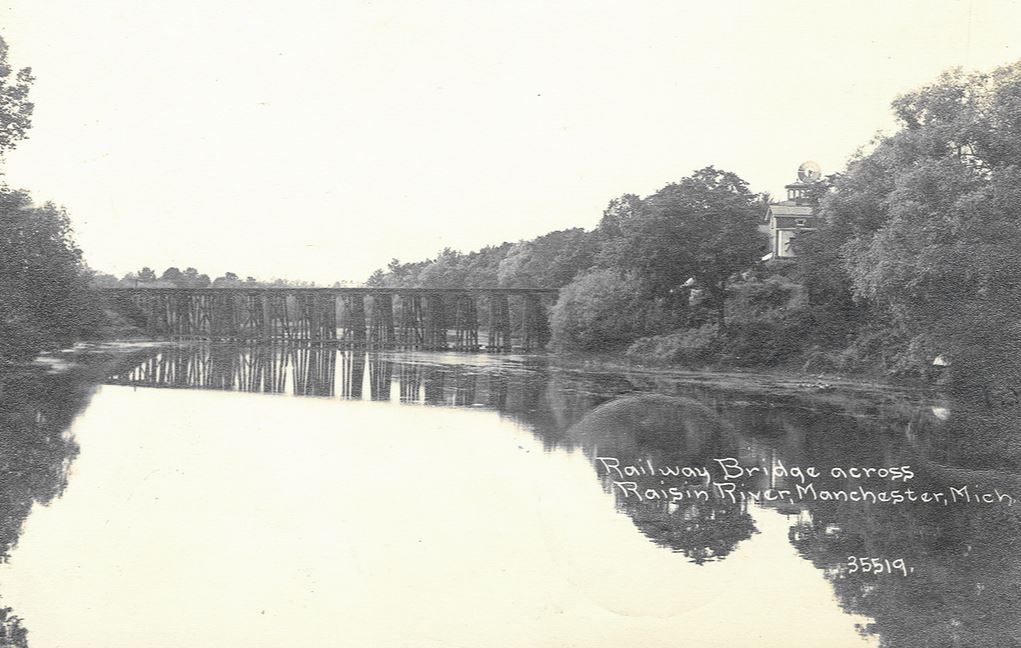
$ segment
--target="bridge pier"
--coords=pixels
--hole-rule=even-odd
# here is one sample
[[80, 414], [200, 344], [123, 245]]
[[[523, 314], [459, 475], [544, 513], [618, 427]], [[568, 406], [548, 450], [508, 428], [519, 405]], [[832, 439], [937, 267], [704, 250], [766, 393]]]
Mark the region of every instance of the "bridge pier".
[[275, 323], [272, 300], [274, 296], [267, 294], [262, 294], [259, 298], [259, 308], [261, 311], [261, 325], [259, 329], [259, 337], [262, 342], [267, 343], [273, 336]]
[[175, 331], [178, 336], [185, 337], [194, 337], [193, 314], [195, 300], [191, 299], [186, 295], [177, 295], [174, 301], [174, 313]]
[[237, 296], [240, 302], [237, 306], [239, 337], [245, 340], [256, 340], [261, 338], [261, 333], [264, 327], [262, 306], [259, 294], [244, 293]]
[[313, 339], [313, 334], [316, 322], [315, 319], [314, 296], [309, 294], [301, 293], [293, 295], [297, 319], [295, 323], [294, 339], [302, 341], [308, 341]]
[[404, 292], [399, 294], [400, 302], [400, 325], [397, 344], [405, 348], [419, 348], [423, 345], [425, 336], [423, 310], [420, 295]]
[[331, 342], [336, 340], [337, 336], [337, 328], [336, 313], [337, 309], [336, 296], [331, 294], [316, 294], [317, 332], [317, 339], [326, 342]]
[[490, 351], [511, 352], [511, 337], [510, 308], [508, 295], [500, 293], [489, 293], [489, 313], [490, 321], [486, 349]]
[[364, 298], [363, 294], [344, 295], [345, 315], [344, 341], [349, 344], [356, 346], [364, 346], [366, 339], [366, 316]]
[[235, 296], [231, 294], [206, 295], [203, 300], [196, 300], [198, 308], [196, 313], [195, 332], [198, 337], [208, 337], [212, 339], [221, 340], [237, 339], [239, 331]]
[[455, 349], [462, 351], [477, 351], [479, 347], [478, 332], [478, 321], [477, 306], [475, 298], [468, 294], [457, 294], [455, 298], [454, 309]]
[[542, 348], [549, 340], [549, 331], [547, 318], [540, 296], [536, 294], [528, 293], [522, 296], [523, 305], [522, 328], [523, 346], [526, 351]]
[[447, 350], [447, 331], [445, 317], [445, 307], [442, 294], [429, 294], [426, 299], [425, 320], [425, 332], [424, 349], [429, 350]]
[[288, 295], [279, 293], [263, 294], [263, 308], [264, 314], [263, 339], [267, 341], [271, 339], [291, 339], [288, 312]]
[[395, 341], [395, 334], [393, 304], [393, 296], [389, 293], [374, 293], [372, 297], [372, 305], [369, 342], [371, 346], [381, 348], [392, 348]]

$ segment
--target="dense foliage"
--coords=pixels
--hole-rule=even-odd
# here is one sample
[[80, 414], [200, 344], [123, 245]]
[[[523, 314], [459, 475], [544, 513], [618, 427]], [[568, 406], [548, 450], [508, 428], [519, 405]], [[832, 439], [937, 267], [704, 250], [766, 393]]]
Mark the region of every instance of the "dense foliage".
[[624, 276], [615, 269], [596, 269], [583, 274], [563, 288], [551, 318], [552, 329], [556, 332], [557, 344], [564, 348], [582, 350], [596, 350], [620, 347], [648, 332], [648, 322], [652, 320], [649, 316], [648, 305], [641, 297], [641, 287], [638, 280]]
[[396, 259], [391, 260], [386, 271], [379, 270], [369, 278], [367, 285], [373, 286], [432, 287], [436, 288], [463, 287], [559, 288], [567, 284], [580, 272], [592, 266], [598, 247], [596, 237], [580, 228], [550, 232], [532, 240], [487, 247], [481, 250], [465, 254], [446, 248], [435, 259], [413, 263], [402, 263]]
[[679, 289], [690, 280], [705, 292], [717, 314], [719, 327], [725, 327], [725, 307], [728, 285], [732, 276], [751, 267], [762, 254], [766, 242], [758, 228], [761, 217], [759, 198], [748, 190], [747, 184], [735, 174], [706, 167], [676, 183], [672, 183], [632, 207], [632, 214], [622, 224], [619, 244], [613, 245], [615, 265], [631, 271], [642, 280], [651, 298], [669, 299], [682, 293]]
[[924, 367], [937, 355], [950, 360], [955, 382], [1011, 370], [1021, 347], [1016, 315], [1021, 301], [1021, 137], [1021, 67], [1020, 63], [985, 74], [945, 73], [935, 83], [900, 97], [892, 104], [902, 127], [896, 134], [880, 139], [869, 153], [859, 155], [835, 181], [834, 189], [822, 202], [826, 225], [799, 248], [804, 282], [823, 305], [860, 325], [859, 341], [869, 329], [882, 332], [888, 356], [898, 366]]
[[[87, 294], [88, 284], [80, 251], [73, 241], [67, 213], [53, 204], [35, 205], [27, 193], [10, 189], [0, 182], [0, 359], [18, 359], [28, 357], [43, 348], [69, 344], [80, 337], [95, 331], [101, 320], [101, 312]], [[32, 77], [28, 68], [15, 72], [8, 63], [6, 43], [0, 38], [0, 156], [26, 137], [33, 106], [27, 99]]]
[[33, 104], [28, 101], [28, 94], [33, 78], [31, 68], [24, 68], [15, 72], [7, 62], [8, 45], [0, 36], [0, 155], [15, 146], [17, 142], [25, 138], [30, 127]]
[[15, 358], [31, 355], [42, 348], [66, 345], [95, 331], [101, 321], [101, 313], [88, 294], [88, 283], [80, 252], [72, 239], [66, 212], [52, 205], [34, 206], [26, 193], [0, 188], [0, 316], [0, 357]]

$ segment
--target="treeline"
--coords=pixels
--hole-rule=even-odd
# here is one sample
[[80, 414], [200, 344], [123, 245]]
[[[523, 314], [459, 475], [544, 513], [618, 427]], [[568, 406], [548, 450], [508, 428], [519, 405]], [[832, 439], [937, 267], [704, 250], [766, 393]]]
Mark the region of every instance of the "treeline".
[[[54, 204], [35, 205], [28, 193], [10, 188], [0, 178], [0, 361], [21, 360], [32, 356], [42, 349], [63, 346], [95, 333], [103, 322], [103, 313], [88, 295], [88, 278], [81, 254], [73, 239], [67, 214]], [[33, 78], [29, 68], [15, 71], [7, 62], [7, 44], [0, 37], [0, 157], [28, 135], [34, 105], [27, 99]]]
[[946, 73], [932, 84], [897, 98], [893, 103], [899, 129], [866, 145], [821, 193], [818, 206], [824, 224], [795, 240], [796, 260], [781, 263], [759, 261], [768, 248], [760, 230], [768, 199], [751, 193], [737, 175], [708, 167], [643, 198], [630, 194], [612, 200], [595, 230], [572, 229], [464, 254], [447, 249], [434, 259], [413, 263], [394, 261], [371, 276], [369, 284], [421, 286], [497, 285], [561, 288], [560, 298], [551, 313], [554, 347], [563, 350], [620, 350], [637, 359], [703, 366], [781, 366], [813, 371], [867, 372], [924, 377], [939, 371], [932, 364], [948, 364], [958, 386], [986, 375], [1017, 377], [1021, 302], [1021, 62], [986, 74]]
[[[121, 287], [126, 288], [215, 288], [248, 287], [252, 288], [267, 287], [293, 287], [302, 288], [317, 287], [315, 282], [277, 278], [270, 281], [263, 281], [249, 275], [243, 279], [235, 273], [227, 272], [213, 279], [193, 267], [188, 267], [183, 271], [173, 265], [158, 275], [149, 267], [144, 267], [138, 271], [129, 272], [119, 279], [113, 275], [105, 273], [94, 273], [91, 278], [91, 283], [94, 287], [103, 288]], [[343, 282], [335, 282], [331, 287], [342, 287], [349, 284]]]
[[708, 325], [728, 328], [727, 300], [733, 275], [753, 266], [764, 253], [766, 241], [759, 229], [765, 198], [750, 191], [745, 182], [733, 173], [706, 167], [644, 199], [630, 193], [611, 200], [597, 228], [587, 231], [579, 228], [553, 232], [528, 241], [506, 243], [466, 254], [447, 249], [434, 259], [407, 264], [393, 259], [385, 270], [377, 270], [366, 283], [373, 286], [439, 287], [480, 286], [560, 288], [560, 298], [551, 313], [554, 347], [563, 350], [618, 350], [645, 336]]
[[[734, 174], [707, 167], [647, 198], [627, 194], [611, 201], [598, 227], [590, 232], [579, 228], [553, 232], [528, 241], [508, 243], [466, 254], [446, 249], [435, 259], [413, 263], [390, 262], [386, 271], [377, 270], [366, 285], [424, 287], [488, 286], [561, 288], [561, 296], [552, 313], [553, 344], [561, 349], [582, 350], [613, 349], [646, 335], [710, 321], [726, 325], [725, 295], [732, 274], [752, 265], [762, 254], [766, 243], [758, 228], [763, 206], [762, 197], [749, 191], [745, 182]], [[698, 309], [690, 308], [691, 287], [696, 283], [706, 296]]]

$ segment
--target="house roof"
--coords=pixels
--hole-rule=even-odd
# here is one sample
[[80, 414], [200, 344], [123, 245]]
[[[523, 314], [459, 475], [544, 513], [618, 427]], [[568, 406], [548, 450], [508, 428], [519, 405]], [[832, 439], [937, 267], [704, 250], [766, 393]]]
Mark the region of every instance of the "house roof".
[[770, 212], [775, 216], [812, 216], [814, 212], [813, 207], [804, 205], [789, 205], [781, 203], [770, 205]]

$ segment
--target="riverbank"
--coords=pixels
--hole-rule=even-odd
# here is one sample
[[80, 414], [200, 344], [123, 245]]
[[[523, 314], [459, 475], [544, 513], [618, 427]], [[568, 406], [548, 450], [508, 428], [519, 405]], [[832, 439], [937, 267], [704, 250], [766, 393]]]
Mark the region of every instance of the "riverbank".
[[167, 342], [152, 340], [109, 340], [80, 342], [71, 347], [59, 350], [42, 352], [30, 361], [7, 364], [7, 370], [39, 370], [51, 374], [58, 374], [81, 371], [98, 374], [109, 374], [126, 365], [130, 365], [135, 359], [149, 354], [155, 348], [166, 346]]
[[571, 371], [579, 371], [595, 374], [619, 374], [647, 382], [664, 382], [726, 392], [745, 394], [749, 396], [779, 398], [790, 397], [809, 398], [815, 401], [844, 402], [848, 400], [869, 400], [879, 402], [900, 400], [927, 401], [938, 405], [948, 399], [940, 385], [914, 380], [880, 379], [874, 376], [814, 373], [782, 368], [771, 368], [767, 370], [742, 370], [709, 368], [695, 369], [658, 363], [648, 364], [609, 354], [550, 354], [557, 365]]

